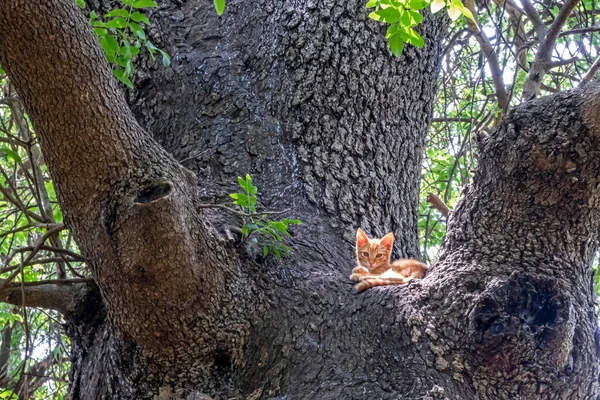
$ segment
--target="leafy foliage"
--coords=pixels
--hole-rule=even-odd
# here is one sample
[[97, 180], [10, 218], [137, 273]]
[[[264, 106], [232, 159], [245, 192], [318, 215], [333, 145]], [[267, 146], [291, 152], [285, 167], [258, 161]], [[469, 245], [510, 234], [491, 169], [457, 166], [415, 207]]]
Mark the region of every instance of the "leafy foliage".
[[424, 44], [424, 39], [413, 29], [421, 23], [423, 17], [420, 11], [430, 5], [432, 13], [435, 13], [443, 8], [448, 7], [448, 13], [453, 21], [454, 21], [462, 14], [474, 21], [473, 16], [469, 10], [464, 6], [460, 0], [451, 0], [448, 4], [446, 0], [370, 0], [366, 5], [367, 8], [375, 8], [375, 11], [371, 12], [369, 17], [375, 20], [389, 24], [386, 35], [390, 49], [396, 57], [400, 57], [403, 51], [405, 44], [409, 43], [419, 48], [423, 48]]
[[[64, 279], [85, 277], [89, 274], [70, 233], [62, 223], [62, 212], [57, 202], [55, 190], [40, 150], [37, 137], [18, 97], [3, 72], [0, 76], [0, 87], [4, 96], [0, 111], [0, 211], [0, 285], [4, 286], [14, 282], [33, 282], [59, 278]], [[38, 399], [62, 399], [67, 389], [69, 369], [69, 339], [63, 334], [63, 316], [53, 311], [17, 307], [0, 302], [0, 345], [9, 352], [9, 359], [0, 368], [6, 370], [6, 374], [0, 373], [0, 399], [17, 399], [15, 392], [21, 391], [19, 398]], [[24, 386], [18, 382], [27, 382], [28, 394], [23, 396]]]
[[[93, 27], [108, 60], [112, 67], [113, 74], [123, 83], [132, 89], [133, 85], [130, 79], [134, 72], [133, 58], [144, 48], [148, 51], [152, 59], [156, 61], [156, 52], [160, 53], [162, 57], [162, 62], [165, 67], [170, 65], [170, 57], [166, 52], [156, 47], [147, 37], [143, 25], [150, 25], [149, 19], [138, 10], [146, 8], [157, 8], [157, 3], [152, 0], [119, 0], [123, 7], [114, 9], [105, 14], [103, 18], [99, 17], [94, 10], [90, 12], [90, 23]], [[81, 9], [85, 7], [84, 0], [76, 0]]]
[[242, 217], [243, 221], [242, 232], [242, 241], [254, 240], [263, 246], [263, 256], [267, 256], [270, 253], [274, 254], [276, 258], [280, 258], [282, 254], [286, 257], [291, 252], [291, 248], [285, 244], [285, 240], [291, 236], [288, 230], [289, 226], [301, 224], [301, 220], [284, 218], [280, 220], [272, 220], [266, 217], [271, 213], [267, 211], [261, 213], [257, 212], [256, 206], [257, 202], [257, 187], [253, 185], [251, 176], [247, 174], [245, 178], [238, 177], [239, 186], [243, 189], [243, 193], [233, 193], [229, 195], [234, 199], [233, 204], [238, 206], [245, 215]]
[[[437, 210], [431, 210], [425, 199], [428, 192], [435, 192], [451, 208], [456, 205], [463, 187], [471, 181], [472, 174], [477, 164], [476, 138], [494, 134], [494, 129], [503, 112], [498, 105], [494, 80], [486, 57], [473, 33], [459, 20], [443, 43], [444, 49], [432, 124], [427, 138], [425, 158], [422, 173], [421, 199], [419, 226], [423, 256], [430, 261], [434, 258], [446, 231], [444, 220]], [[526, 15], [520, 14], [518, 10], [509, 10], [503, 1], [485, 3], [476, 16], [481, 33], [488, 38], [501, 67], [501, 76], [510, 98], [510, 108], [519, 103], [528, 67], [535, 57], [538, 45], [535, 30]], [[557, 63], [543, 79], [542, 94], [554, 93], [578, 86], [600, 55], [600, 35], [596, 27], [597, 13], [593, 0], [584, 0], [577, 7], [567, 22], [557, 41], [551, 60]], [[534, 6], [548, 26], [554, 21], [563, 3], [549, 3], [533, 2]], [[596, 291], [600, 294], [600, 284]]]

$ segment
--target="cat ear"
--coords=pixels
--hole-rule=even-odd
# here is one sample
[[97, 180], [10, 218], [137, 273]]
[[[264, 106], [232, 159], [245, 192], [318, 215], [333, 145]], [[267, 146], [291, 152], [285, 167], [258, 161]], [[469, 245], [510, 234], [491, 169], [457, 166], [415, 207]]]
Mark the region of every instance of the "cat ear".
[[369, 238], [367, 236], [361, 228], [358, 228], [357, 233], [357, 239], [356, 243], [357, 247], [361, 247], [368, 243], [369, 242]]
[[380, 245], [387, 249], [387, 250], [391, 250], [393, 246], [394, 238], [394, 236], [392, 232], [391, 232], [386, 235], [380, 240]]

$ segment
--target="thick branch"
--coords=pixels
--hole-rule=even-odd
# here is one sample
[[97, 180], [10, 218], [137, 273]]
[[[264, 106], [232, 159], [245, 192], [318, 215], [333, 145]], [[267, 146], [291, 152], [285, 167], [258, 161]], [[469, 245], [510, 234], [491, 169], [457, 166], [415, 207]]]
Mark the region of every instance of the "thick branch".
[[[90, 266], [112, 320], [119, 330], [135, 340], [157, 364], [164, 363], [166, 373], [177, 374], [173, 365], [185, 368], [195, 364], [210, 369], [218, 342], [243, 343], [241, 330], [220, 331], [226, 327], [220, 317], [230, 311], [228, 321], [248, 318], [237, 303], [249, 304], [252, 300], [232, 295], [232, 288], [225, 289], [225, 283], [231, 286], [240, 278], [239, 263], [217, 239], [196, 210], [197, 196], [197, 177], [180, 165], [140, 127], [124, 99], [91, 26], [73, 1], [51, 0], [38, 3], [25, 0], [0, 1], [0, 63], [14, 83], [39, 135], [44, 156], [60, 196], [66, 222]], [[44, 306], [69, 311], [71, 303], [49, 299], [48, 292], [57, 291], [69, 298], [68, 287], [27, 288], [25, 305]], [[12, 286], [5, 299], [18, 303], [17, 290]], [[190, 337], [196, 337], [201, 346], [185, 346]], [[48, 246], [58, 254], [65, 254], [66, 250]], [[29, 256], [47, 247], [37, 245]]]
[[21, 306], [41, 308], [54, 310], [64, 314], [77, 312], [79, 308], [86, 300], [88, 296], [95, 288], [95, 284], [88, 279], [84, 280], [68, 280], [55, 283], [48, 281], [43, 284], [36, 282], [32, 282], [27, 285], [19, 283], [12, 283], [0, 291], [0, 301], [6, 303]]

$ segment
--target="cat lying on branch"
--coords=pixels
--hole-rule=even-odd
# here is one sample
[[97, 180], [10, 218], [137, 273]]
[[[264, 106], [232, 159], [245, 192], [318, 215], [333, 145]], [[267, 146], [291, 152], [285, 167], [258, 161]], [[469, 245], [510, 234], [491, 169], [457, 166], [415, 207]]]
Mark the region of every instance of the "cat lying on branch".
[[359, 228], [357, 232], [356, 250], [358, 266], [353, 269], [350, 279], [359, 282], [356, 286], [357, 292], [361, 292], [369, 288], [377, 286], [406, 284], [414, 279], [420, 279], [424, 277], [427, 271], [427, 266], [419, 261], [412, 259], [400, 259], [390, 263], [391, 254], [393, 245], [394, 237], [393, 233], [389, 233], [380, 239], [378, 238], [369, 239], [365, 233]]

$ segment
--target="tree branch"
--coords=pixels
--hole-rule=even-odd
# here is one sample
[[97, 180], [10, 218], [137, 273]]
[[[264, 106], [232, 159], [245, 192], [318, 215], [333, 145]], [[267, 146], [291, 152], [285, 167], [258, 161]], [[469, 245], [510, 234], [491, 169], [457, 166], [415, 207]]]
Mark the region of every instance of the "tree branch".
[[28, 370], [23, 372], [14, 386], [13, 391], [19, 395], [19, 398], [28, 399], [48, 378], [45, 374], [48, 368], [56, 362], [54, 358], [53, 351], [49, 351], [49, 353], [44, 359], [37, 362], [31, 366]]
[[[568, 0], [561, 8], [557, 16], [548, 30], [544, 34], [538, 31], [538, 38], [540, 45], [526, 77], [525, 81], [523, 85], [522, 99], [526, 101], [535, 98], [538, 94], [544, 77], [552, 66], [551, 59], [551, 54], [561, 30], [570, 15], [580, 0]], [[523, 4], [525, 9], [528, 14], [527, 9], [531, 7], [531, 11], [535, 11], [529, 1], [525, 0]], [[537, 26], [533, 19], [534, 26]]]
[[551, 52], [562, 29], [568, 18], [571, 14], [573, 10], [581, 0], [567, 0], [561, 9], [550, 27], [544, 40], [542, 45], [538, 51], [538, 54], [545, 59], [550, 60]]
[[8, 380], [8, 363], [10, 356], [11, 341], [13, 328], [10, 322], [6, 322], [4, 326], [2, 332], [2, 342], [0, 346], [0, 386], [4, 387], [7, 386]]
[[430, 192], [425, 199], [431, 204], [431, 208], [436, 209], [445, 217], [447, 218], [449, 216], [450, 210], [448, 206], [435, 194]]
[[[93, 275], [102, 292], [112, 323], [144, 349], [146, 355], [164, 367], [164, 373], [177, 374], [170, 360], [179, 360], [178, 367], [189, 364], [204, 365], [212, 364], [218, 343], [210, 338], [220, 337], [219, 341], [241, 343], [245, 331], [234, 331], [217, 322], [227, 312], [229, 320], [244, 322], [250, 317], [239, 306], [253, 300], [255, 295], [250, 290], [239, 296], [230, 288], [248, 286], [237, 255], [219, 241], [195, 207], [199, 202], [196, 175], [183, 167], [140, 126], [126, 101], [95, 34], [82, 12], [73, 1], [51, 0], [33, 3], [28, 0], [0, 0], [0, 61], [18, 92], [35, 127], [47, 165], [60, 196], [67, 226], [76, 234], [78, 247], [88, 260]], [[26, 303], [68, 311], [74, 307], [68, 299], [79, 295], [81, 284], [26, 287]], [[189, 334], [201, 336], [204, 346], [181, 347], [182, 337]], [[83, 257], [52, 246], [42, 245], [38, 250], [48, 249], [78, 259]], [[19, 302], [12, 286], [6, 288], [5, 301]], [[52, 292], [62, 293], [67, 300], [52, 300]]]
[[592, 65], [588, 71], [582, 79], [579, 85], [579, 87], [583, 87], [589, 83], [595, 76], [597, 72], [600, 68], [600, 56], [599, 56]]
[[528, 17], [532, 23], [537, 34], [539, 40], [543, 40], [546, 36], [548, 31], [546, 26], [542, 20], [539, 14], [535, 9], [531, 2], [528, 0], [521, 0], [521, 4], [523, 5], [523, 9]]
[[466, 18], [467, 25], [471, 34], [475, 37], [488, 61], [499, 107], [505, 112], [508, 110], [509, 101], [509, 97], [505, 87], [502, 73], [497, 56], [493, 48], [491, 43], [483, 31], [479, 29], [477, 15], [475, 8], [474, 0], [466, 0], [465, 5], [471, 12], [474, 17], [476, 22], [471, 21], [469, 18]]
[[0, 302], [21, 306], [41, 308], [54, 310], [63, 314], [76, 313], [79, 307], [95, 287], [93, 279], [75, 279], [73, 280], [67, 280], [35, 282], [12, 283], [0, 290]]

